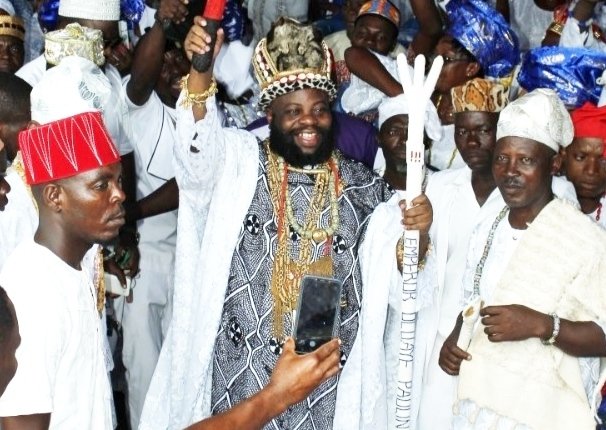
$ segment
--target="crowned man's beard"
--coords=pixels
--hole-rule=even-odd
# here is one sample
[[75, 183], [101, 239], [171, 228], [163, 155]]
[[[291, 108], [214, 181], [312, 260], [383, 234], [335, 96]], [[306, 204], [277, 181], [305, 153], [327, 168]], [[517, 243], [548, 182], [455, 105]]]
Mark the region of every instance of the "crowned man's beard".
[[333, 127], [325, 128], [316, 127], [320, 137], [321, 143], [313, 154], [304, 154], [294, 141], [294, 135], [289, 133], [283, 133], [274, 123], [270, 123], [269, 128], [270, 128], [269, 145], [271, 150], [283, 158], [289, 164], [296, 167], [321, 164], [329, 159], [335, 147], [333, 135]]

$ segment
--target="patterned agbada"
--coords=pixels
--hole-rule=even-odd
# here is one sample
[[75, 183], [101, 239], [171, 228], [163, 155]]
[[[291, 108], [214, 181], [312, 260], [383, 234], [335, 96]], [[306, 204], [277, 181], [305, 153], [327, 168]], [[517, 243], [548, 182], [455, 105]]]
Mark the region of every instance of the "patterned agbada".
[[[233, 255], [219, 332], [215, 341], [212, 396], [213, 414], [222, 412], [245, 399], [266, 385], [280, 353], [282, 341], [273, 333], [272, 324], [274, 301], [270, 290], [273, 259], [277, 252], [277, 216], [273, 208], [267, 173], [268, 167], [267, 152], [261, 146], [259, 156], [259, 172], [255, 194], [242, 225], [237, 247]], [[368, 170], [360, 168], [360, 164], [337, 156], [343, 191], [339, 199], [339, 211], [340, 225], [333, 237], [313, 246], [313, 261], [317, 261], [327, 254], [332, 257], [334, 276], [344, 282], [340, 316], [341, 359], [344, 365], [351, 349], [357, 331], [360, 306], [362, 299], [361, 273], [358, 261], [358, 248], [363, 238], [367, 222], [375, 206], [391, 196], [384, 182]], [[310, 395], [306, 401], [294, 406], [271, 423], [268, 428], [328, 429], [332, 427], [338, 378], [333, 378], [323, 384]], [[292, 171], [287, 177], [295, 215], [299, 223], [304, 223], [314, 188], [314, 180], [306, 174]], [[302, 239], [291, 227], [289, 234], [291, 259], [298, 259]], [[319, 223], [326, 227], [330, 222], [330, 207], [323, 205]], [[284, 335], [292, 335], [292, 314], [288, 314], [283, 321]]]

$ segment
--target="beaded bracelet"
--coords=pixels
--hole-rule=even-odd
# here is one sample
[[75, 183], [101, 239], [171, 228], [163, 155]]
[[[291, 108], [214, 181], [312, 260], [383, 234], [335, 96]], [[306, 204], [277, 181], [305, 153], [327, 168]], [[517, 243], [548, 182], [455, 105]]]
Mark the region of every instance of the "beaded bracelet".
[[[404, 256], [403, 241], [401, 237], [396, 244], [396, 259], [398, 270], [402, 271]], [[418, 262], [417, 267], [417, 271], [420, 271], [424, 269], [427, 259], [428, 255], [430, 254], [433, 247], [431, 240], [429, 240], [426, 251], [422, 259]]]
[[208, 89], [201, 93], [197, 93], [191, 94], [188, 90], [187, 85], [189, 74], [182, 78], [181, 83], [181, 88], [183, 92], [183, 97], [180, 105], [185, 108], [189, 108], [195, 106], [202, 107], [206, 103], [207, 99], [217, 93], [217, 85], [216, 80], [212, 76], [210, 85]]

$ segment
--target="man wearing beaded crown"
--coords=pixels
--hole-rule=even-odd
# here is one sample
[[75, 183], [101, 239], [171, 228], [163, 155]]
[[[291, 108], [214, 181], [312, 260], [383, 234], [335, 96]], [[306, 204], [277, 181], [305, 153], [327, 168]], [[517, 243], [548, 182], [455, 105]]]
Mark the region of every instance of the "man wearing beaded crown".
[[[259, 104], [265, 109], [271, 128], [269, 140], [261, 144], [248, 132], [221, 127], [213, 97], [215, 87], [211, 69], [204, 74], [191, 69], [178, 108], [178, 131], [180, 140], [175, 151], [180, 197], [174, 307], [180, 311], [174, 314], [146, 400], [140, 428], [180, 428], [207, 415], [223, 411], [264, 386], [281, 351], [284, 337], [292, 335], [292, 312], [302, 274], [333, 276], [345, 282], [341, 302], [339, 336], [342, 341], [342, 362], [346, 364], [357, 330], [362, 287], [357, 252], [373, 209], [391, 196], [384, 182], [359, 163], [352, 162], [333, 150], [329, 103], [336, 91], [330, 76], [330, 57], [326, 46], [314, 36], [311, 28], [288, 19], [280, 19], [255, 50], [252, 63], [262, 87]], [[333, 377], [309, 396], [270, 423], [271, 427], [332, 429], [338, 380]], [[432, 212], [424, 195], [413, 202], [416, 206], [406, 212], [405, 226], [427, 232]], [[203, 20], [197, 17], [184, 45], [188, 54], [209, 52]], [[222, 34], [220, 30], [214, 56], [221, 44]], [[345, 394], [359, 397], [359, 391]]]
[[105, 127], [100, 112], [89, 111], [30, 128], [20, 133], [19, 144], [23, 157], [24, 171], [39, 213], [39, 223], [34, 237], [22, 242], [9, 257], [0, 275], [2, 285], [11, 296], [19, 323], [22, 342], [17, 354], [19, 365], [17, 372], [0, 401], [0, 414], [3, 428], [54, 429], [112, 429], [112, 397], [105, 352], [105, 328], [99, 315], [103, 308], [104, 288], [97, 289], [94, 278], [102, 273], [100, 266], [92, 274], [93, 264], [87, 259], [94, 244], [107, 242], [114, 238], [124, 223], [124, 194], [121, 189], [120, 156]]
[[524, 429], [594, 429], [595, 394], [605, 378], [598, 357], [606, 355], [605, 321], [606, 303], [602, 280], [606, 273], [606, 237], [603, 231], [574, 206], [552, 195], [552, 177], [560, 168], [558, 149], [569, 145], [573, 137], [572, 122], [563, 104], [552, 90], [538, 89], [509, 104], [501, 113], [497, 126], [497, 141], [494, 151], [492, 169], [496, 184], [506, 204], [496, 217], [485, 217], [472, 234], [463, 283], [465, 298], [482, 300], [485, 305], [479, 312], [481, 318], [471, 330], [469, 344], [454, 346], [469, 322], [460, 320], [440, 351], [440, 367], [449, 374], [459, 374], [453, 429], [517, 428]]

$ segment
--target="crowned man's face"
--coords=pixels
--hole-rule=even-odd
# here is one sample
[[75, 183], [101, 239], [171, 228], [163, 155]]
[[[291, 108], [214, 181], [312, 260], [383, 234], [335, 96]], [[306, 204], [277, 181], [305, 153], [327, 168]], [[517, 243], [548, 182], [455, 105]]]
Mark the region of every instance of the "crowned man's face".
[[302, 89], [280, 96], [273, 101], [267, 111], [267, 118], [270, 125], [270, 143], [275, 151], [286, 159], [290, 164], [315, 164], [326, 161], [333, 149], [332, 122], [332, 114], [330, 109], [328, 95], [323, 91], [315, 89]]

